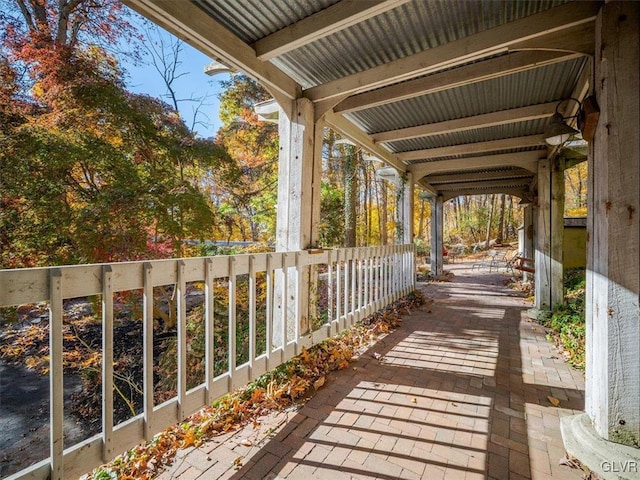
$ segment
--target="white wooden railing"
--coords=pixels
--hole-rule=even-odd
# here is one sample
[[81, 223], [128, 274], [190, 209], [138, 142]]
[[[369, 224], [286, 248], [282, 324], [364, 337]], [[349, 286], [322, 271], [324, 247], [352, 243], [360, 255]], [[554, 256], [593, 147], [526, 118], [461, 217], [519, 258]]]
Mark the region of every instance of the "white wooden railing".
[[[58, 479], [75, 478], [179, 421], [228, 392], [247, 383], [299, 353], [304, 345], [308, 347], [348, 327], [413, 290], [415, 277], [413, 244], [393, 246], [193, 258], [10, 270], [0, 270], [0, 306], [49, 302], [50, 387], [50, 450], [48, 458], [15, 474], [9, 478]], [[65, 299], [102, 295], [102, 427], [100, 433], [74, 446], [63, 448], [63, 324]], [[113, 406], [114, 402], [114, 292], [142, 291], [143, 311], [143, 413], [114, 426]], [[153, 361], [154, 287], [168, 285], [175, 289], [177, 330], [177, 396], [159, 405], [154, 405]], [[206, 369], [203, 383], [187, 391], [186, 299], [188, 282], [196, 282], [204, 288], [205, 358]], [[294, 309], [281, 304], [283, 298], [295, 297], [298, 292], [289, 292], [292, 278], [301, 279], [310, 271], [317, 273], [310, 289], [322, 289], [326, 298], [319, 327], [302, 331], [296, 319], [307, 306], [299, 301]], [[228, 358], [226, 372], [214, 372], [214, 284], [219, 285], [221, 281], [228, 284]], [[238, 276], [248, 277], [249, 361], [236, 365], [236, 290]], [[261, 353], [256, 351], [256, 307], [265, 312], [266, 346]], [[266, 304], [256, 305], [256, 278], [266, 283]], [[273, 341], [279, 328], [285, 344], [275, 345]], [[308, 296], [314, 312], [315, 299], [313, 293]]]

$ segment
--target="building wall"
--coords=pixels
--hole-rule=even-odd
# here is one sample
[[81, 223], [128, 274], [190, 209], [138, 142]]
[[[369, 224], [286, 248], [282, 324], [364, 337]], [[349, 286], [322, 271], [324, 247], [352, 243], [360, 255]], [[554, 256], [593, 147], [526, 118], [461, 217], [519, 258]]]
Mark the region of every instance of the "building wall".
[[584, 219], [572, 219], [565, 219], [563, 246], [563, 265], [565, 269], [567, 268], [586, 267], [586, 220], [583, 224]]

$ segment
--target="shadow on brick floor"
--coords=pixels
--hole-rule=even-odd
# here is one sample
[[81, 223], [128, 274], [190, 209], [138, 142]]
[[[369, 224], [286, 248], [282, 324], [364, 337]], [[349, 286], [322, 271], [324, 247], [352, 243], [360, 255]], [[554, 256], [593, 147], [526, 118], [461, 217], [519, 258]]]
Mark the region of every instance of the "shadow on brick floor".
[[[559, 417], [584, 409], [582, 375], [565, 364], [545, 337], [542, 327], [528, 321], [524, 312], [529, 306], [517, 294], [501, 285], [499, 277], [474, 274], [465, 276], [463, 270], [453, 283], [429, 284], [427, 294], [436, 298], [436, 302], [406, 317], [401, 327], [378, 343], [346, 370], [332, 374], [327, 384], [276, 434], [237, 471], [221, 477], [201, 476], [207, 478], [259, 479], [439, 479], [580, 479], [582, 474], [558, 463], [564, 454], [559, 428]], [[560, 407], [552, 406], [548, 397], [558, 398]], [[380, 362], [373, 354], [382, 354]]]

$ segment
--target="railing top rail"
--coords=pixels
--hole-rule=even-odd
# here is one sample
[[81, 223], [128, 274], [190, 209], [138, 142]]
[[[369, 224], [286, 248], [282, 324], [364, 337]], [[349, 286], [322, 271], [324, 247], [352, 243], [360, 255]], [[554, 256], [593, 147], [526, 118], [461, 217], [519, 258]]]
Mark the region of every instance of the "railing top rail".
[[381, 249], [375, 246], [349, 248], [304, 250], [300, 251], [282, 252], [249, 253], [245, 254], [120, 262], [16, 269], [0, 269], [0, 307], [48, 301], [50, 272], [55, 268], [61, 270], [64, 289], [63, 298], [74, 298], [100, 294], [102, 290], [102, 273], [104, 268], [109, 268], [113, 271], [114, 291], [120, 291], [140, 289], [144, 287], [144, 266], [152, 266], [154, 286], [174, 284], [177, 280], [177, 267], [180, 261], [184, 263], [186, 282], [205, 280], [206, 262], [213, 262], [214, 278], [224, 278], [229, 276], [229, 262], [232, 257], [235, 262], [235, 274], [240, 275], [249, 274], [249, 258], [253, 258], [255, 270], [259, 272], [267, 270], [267, 256], [271, 255], [273, 268], [292, 267], [296, 266], [296, 257], [302, 266], [322, 264], [339, 259], [363, 259], [369, 257], [403, 252], [412, 247], [412, 243], [407, 245], [391, 245]]

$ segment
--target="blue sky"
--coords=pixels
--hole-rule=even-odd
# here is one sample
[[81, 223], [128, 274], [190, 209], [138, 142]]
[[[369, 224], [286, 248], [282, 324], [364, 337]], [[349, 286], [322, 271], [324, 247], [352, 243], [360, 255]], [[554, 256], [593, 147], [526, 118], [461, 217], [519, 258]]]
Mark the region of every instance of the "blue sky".
[[[219, 117], [219, 101], [218, 96], [221, 90], [220, 81], [230, 79], [230, 74], [221, 74], [211, 77], [204, 73], [204, 67], [211, 61], [208, 57], [184, 42], [180, 58], [181, 64], [178, 71], [185, 74], [175, 82], [178, 98], [198, 98], [207, 96], [204, 106], [200, 108], [199, 120], [207, 125], [197, 124], [195, 129], [201, 137], [213, 137], [221, 125]], [[148, 65], [149, 58], [145, 59], [145, 64], [136, 65], [126, 57], [121, 59], [122, 65], [127, 73], [127, 87], [131, 92], [147, 94], [167, 101], [165, 96], [167, 91], [161, 76], [152, 65]], [[187, 125], [191, 126], [196, 102], [184, 101], [179, 104], [180, 113]], [[159, 28], [160, 34], [167, 45], [171, 34]]]

